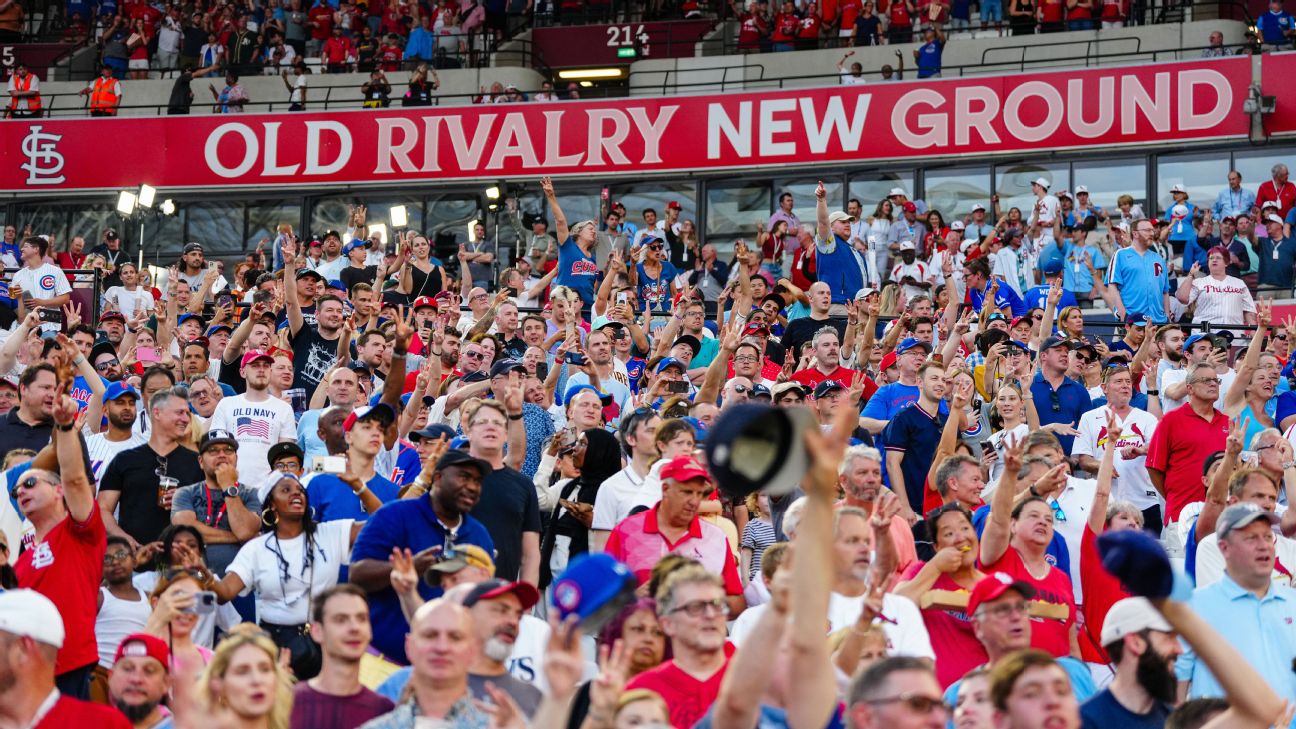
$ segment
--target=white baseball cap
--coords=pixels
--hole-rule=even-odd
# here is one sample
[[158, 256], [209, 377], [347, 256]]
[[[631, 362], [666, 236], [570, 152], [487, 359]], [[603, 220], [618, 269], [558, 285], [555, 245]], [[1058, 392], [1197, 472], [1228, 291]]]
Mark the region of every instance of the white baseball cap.
[[915, 242], [911, 240], [905, 240], [899, 244], [899, 251], [912, 251], [916, 250]]
[[1055, 195], [1059, 198], [1071, 198], [1070, 194], [1066, 189], [1060, 191]]
[[1103, 646], [1107, 646], [1119, 640], [1125, 636], [1147, 630], [1153, 630], [1169, 633], [1174, 631], [1165, 619], [1151, 604], [1145, 597], [1130, 597], [1118, 601], [1109, 609], [1102, 627], [1100, 640]]
[[1180, 204], [1176, 204], [1171, 208], [1170, 213], [1172, 217], [1186, 217], [1189, 211], [1187, 206]]
[[1037, 185], [1047, 190], [1050, 186], [1050, 184], [1044, 177], [1039, 177], [1031, 183]]
[[907, 194], [903, 189], [898, 187], [893, 187], [888, 194], [888, 197], [899, 196], [906, 196]]
[[1185, 188], [1182, 184], [1174, 184], [1170, 189], [1170, 193], [1182, 193], [1187, 194], [1187, 190]]
[[1269, 208], [1281, 209], [1278, 202], [1273, 200], [1269, 200], [1264, 202], [1261, 206], [1262, 210]]
[[958, 230], [960, 231], [965, 230], [965, 226], [962, 221], [954, 220], [956, 221], [951, 222], [949, 226], [951, 230]]
[[0, 630], [21, 637], [29, 637], [38, 642], [62, 649], [65, 637], [64, 625], [58, 609], [53, 602], [41, 593], [28, 589], [18, 589], [0, 593]]
[[1270, 214], [1264, 217], [1266, 222], [1270, 222], [1277, 223], [1283, 226], [1284, 222], [1278, 215]]
[[971, 211], [973, 212], [982, 211], [986, 210], [985, 206], [979, 203], [977, 203], [972, 206]]
[[1089, 192], [1086, 186], [1082, 185], [1076, 185], [1074, 192], [1076, 195], [1083, 194], [1088, 194]]

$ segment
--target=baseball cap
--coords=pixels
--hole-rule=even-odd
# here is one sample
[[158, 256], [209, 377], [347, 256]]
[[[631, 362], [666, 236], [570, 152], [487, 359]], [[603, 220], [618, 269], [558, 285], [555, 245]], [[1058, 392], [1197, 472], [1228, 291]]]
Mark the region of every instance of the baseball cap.
[[975, 203], [971, 208], [971, 211], [974, 212], [980, 211], [984, 212], [986, 210], [985, 206], [979, 203]]
[[675, 339], [672, 345], [672, 348], [681, 344], [688, 346], [692, 351], [695, 357], [700, 353], [701, 347], [701, 342], [696, 336], [689, 334], [684, 334]]
[[827, 379], [815, 385], [814, 392], [814, 398], [819, 399], [825, 397], [833, 392], [846, 389], [839, 381], [831, 379]]
[[412, 309], [416, 311], [421, 308], [437, 308], [437, 305], [431, 297], [423, 296], [415, 299], [412, 305]]
[[901, 188], [895, 187], [891, 188], [887, 196], [889, 197], [900, 196], [906, 196], [907, 193]]
[[1055, 195], [1059, 198], [1066, 198], [1070, 199], [1071, 197], [1070, 193], [1065, 189], [1060, 191]]
[[116, 348], [109, 341], [101, 340], [93, 346], [89, 354], [89, 359], [92, 364], [103, 354], [110, 354], [116, 357], [117, 355]]
[[413, 431], [408, 434], [410, 441], [416, 443], [424, 439], [428, 439], [435, 440], [443, 437], [448, 441], [452, 439], [457, 435], [454, 429], [443, 423], [435, 423], [427, 425], [421, 430]]
[[1040, 186], [1046, 190], [1050, 188], [1050, 184], [1044, 177], [1039, 177], [1034, 180], [1031, 184]]
[[687, 373], [687, 367], [679, 360], [673, 357], [666, 357], [659, 362], [655, 370], [655, 373], [659, 374], [667, 368], [672, 366], [677, 367], [681, 370], [681, 373]]
[[780, 397], [785, 393], [791, 390], [797, 390], [803, 397], [806, 393], [806, 388], [799, 382], [789, 380], [775, 385], [772, 390], [772, 396], [776, 398]]
[[829, 223], [830, 225], [837, 222], [846, 222], [851, 223], [855, 222], [857, 218], [843, 211], [835, 211], [829, 215]]
[[395, 414], [389, 405], [380, 402], [376, 405], [357, 408], [347, 416], [343, 423], [343, 432], [350, 432], [355, 423], [363, 419], [368, 420], [374, 419], [381, 420], [384, 428], [395, 421]]
[[434, 470], [439, 471], [451, 466], [467, 465], [477, 468], [483, 478], [493, 472], [493, 467], [485, 461], [471, 456], [467, 451], [455, 449], [449, 449], [438, 459]]
[[217, 323], [210, 325], [204, 335], [210, 338], [214, 334], [221, 331], [231, 332], [233, 331], [233, 327], [225, 323]]
[[199, 444], [199, 454], [205, 452], [210, 446], [220, 444], [227, 444], [237, 449], [239, 443], [232, 432], [221, 429], [212, 429], [205, 433]]
[[203, 252], [203, 247], [200, 243], [196, 242], [188, 242], [183, 248], [183, 253], [187, 254], [194, 251]]
[[1209, 335], [1201, 333], [1197, 333], [1188, 337], [1184, 342], [1183, 347], [1183, 351], [1186, 352], [1191, 349], [1192, 346], [1199, 341], [1205, 340], [1209, 341]]
[[508, 594], [515, 594], [521, 602], [523, 611], [530, 610], [539, 600], [540, 596], [538, 590], [531, 584], [523, 581], [513, 582], [493, 578], [480, 583], [465, 596], [462, 604], [466, 607], [470, 607], [483, 600], [492, 600]]
[[241, 360], [240, 367], [245, 367], [250, 363], [262, 359], [267, 359], [273, 361], [273, 357], [268, 352], [261, 350], [248, 350], [243, 356]]
[[19, 380], [17, 377], [11, 376], [6, 376], [0, 377], [0, 386], [7, 386], [16, 390], [19, 389]]
[[1132, 313], [1127, 316], [1126, 321], [1127, 326], [1133, 326], [1142, 327], [1146, 326], [1147, 322], [1146, 316], [1140, 313]]
[[132, 386], [123, 381], [111, 382], [106, 388], [103, 398], [103, 402], [110, 402], [125, 396], [133, 397], [138, 401], [142, 395]]
[[995, 572], [985, 577], [974, 586], [969, 597], [966, 614], [973, 617], [981, 604], [999, 599], [1005, 593], [1010, 590], [1016, 591], [1024, 598], [1030, 600], [1035, 594], [1035, 590], [1028, 582], [1016, 580], [1009, 574], [1002, 572]]
[[295, 279], [300, 280], [310, 277], [317, 279], [319, 281], [325, 281], [322, 275], [315, 271], [310, 269], [301, 269], [296, 272]]
[[965, 230], [964, 222], [957, 220], [951, 222], [949, 226], [952, 231], [957, 230], [961, 231]]
[[1187, 194], [1186, 188], [1181, 184], [1174, 184], [1170, 189], [1170, 193], [1180, 193]]
[[879, 363], [879, 372], [884, 372], [892, 367], [896, 366], [897, 360], [896, 353], [893, 351], [885, 354], [881, 359]]
[[455, 574], [470, 566], [478, 567], [493, 575], [495, 570], [494, 562], [490, 555], [480, 546], [472, 544], [453, 545], [447, 554], [451, 555], [439, 560], [426, 570], [423, 576], [425, 583], [433, 587], [439, 587], [443, 576], [449, 574]]
[[498, 376], [505, 375], [511, 372], [516, 371], [525, 373], [526, 369], [522, 362], [516, 359], [506, 358], [498, 361], [493, 364], [489, 371], [489, 377], [492, 379]]
[[1030, 350], [1028, 344], [1019, 340], [1007, 340], [1005, 343], [1006, 345], [1018, 348], [1029, 355]]
[[1087, 186], [1083, 185], [1076, 185], [1074, 192], [1077, 195], [1084, 194], [1088, 194]]
[[1041, 353], [1055, 347], [1061, 346], [1070, 349], [1070, 340], [1059, 336], [1050, 336], [1044, 340], [1040, 347], [1040, 351]]
[[677, 201], [672, 200], [667, 203], [666, 208], [669, 209], [682, 209], [681, 204]]
[[478, 370], [466, 374], [461, 377], [459, 381], [463, 384], [469, 384], [486, 381], [489, 377], [486, 371]]
[[102, 313], [99, 319], [101, 323], [105, 321], [114, 319], [122, 321], [125, 321], [125, 317], [120, 311], [110, 310]]
[[358, 248], [365, 248], [370, 247], [370, 242], [367, 240], [353, 239], [345, 244], [342, 249], [342, 254], [345, 255]]
[[1170, 213], [1172, 217], [1186, 217], [1189, 213], [1187, 205], [1177, 204], [1171, 208]]
[[1062, 273], [1064, 267], [1063, 266], [1062, 262], [1052, 258], [1041, 266], [1041, 271], [1046, 275], [1056, 275]]
[[912, 202], [905, 202], [902, 207], [903, 212], [916, 212], [918, 207]]
[[1280, 518], [1277, 514], [1263, 509], [1254, 503], [1246, 502], [1240, 502], [1226, 508], [1217, 521], [1216, 530], [1219, 539], [1225, 539], [1231, 531], [1245, 527], [1259, 519], [1265, 519], [1271, 526], [1276, 525], [1280, 522]]
[[177, 320], [177, 326], [183, 324], [188, 321], [192, 319], [198, 319], [201, 324], [201, 318], [198, 314], [192, 313], [184, 313], [179, 316]]
[[854, 300], [858, 301], [862, 301], [879, 292], [879, 290], [875, 288], [866, 286], [866, 287], [860, 289], [855, 295]]
[[1101, 645], [1107, 646], [1121, 639], [1126, 635], [1138, 633], [1144, 630], [1153, 630], [1169, 633], [1174, 631], [1165, 619], [1145, 597], [1130, 597], [1119, 600], [1111, 606], [1104, 620], [1101, 632]]
[[1277, 215], [1273, 214], [1269, 214], [1264, 217], [1265, 222], [1270, 222], [1277, 223], [1281, 225], [1285, 222]]
[[159, 662], [165, 672], [170, 670], [170, 653], [167, 643], [158, 637], [144, 633], [135, 633], [125, 637], [117, 647], [113, 661], [114, 665], [125, 657], [149, 657]]
[[904, 251], [915, 251], [916, 247], [913, 240], [904, 240], [899, 245], [899, 250], [903, 252]]
[[595, 633], [600, 630], [634, 599], [637, 580], [634, 573], [625, 565], [605, 553], [592, 553], [586, 552], [572, 557], [566, 570], [554, 577], [550, 598], [559, 616], [565, 619], [576, 615], [586, 633]]
[[691, 455], [686, 454], [673, 458], [660, 469], [660, 478], [664, 481], [668, 479], [676, 481], [687, 481], [700, 478], [710, 482], [711, 478], [707, 470]]
[[750, 393], [750, 398], [765, 398], [767, 399], [772, 398], [772, 394], [769, 388], [765, 385], [761, 383], [755, 383]]
[[267, 453], [267, 461], [272, 467], [274, 463], [286, 456], [294, 456], [304, 464], [305, 460], [305, 456], [304, 452], [298, 444], [294, 442], [280, 442], [271, 446]]
[[0, 593], [0, 630], [21, 637], [28, 637], [38, 642], [57, 648], [62, 648], [65, 638], [64, 625], [58, 609], [53, 602], [43, 595], [33, 590], [25, 589], [16, 589]]
[[911, 349], [918, 347], [925, 349], [929, 354], [933, 348], [928, 342], [911, 337], [902, 341], [894, 350], [897, 355], [902, 354]]
[[1093, 345], [1083, 341], [1073, 341], [1071, 344], [1071, 350], [1078, 352], [1086, 350], [1091, 354], [1091, 356], [1096, 358], [1098, 355], [1096, 347]]
[[745, 336], [756, 334], [770, 335], [770, 330], [768, 326], [762, 322], [754, 322], [748, 324], [744, 329], [742, 333]]
[[1274, 200], [1268, 200], [1261, 204], [1261, 210], [1263, 211], [1270, 208], [1280, 209], [1280, 206], [1278, 202]]
[[[595, 393], [599, 398], [603, 406], [607, 406], [611, 404], [613, 400], [613, 396], [609, 393], [601, 392], [590, 384], [586, 383], [570, 385], [565, 392], [561, 401], [562, 404], [567, 404], [583, 390], [588, 390]], [[678, 364], [678, 360], [673, 361]]]

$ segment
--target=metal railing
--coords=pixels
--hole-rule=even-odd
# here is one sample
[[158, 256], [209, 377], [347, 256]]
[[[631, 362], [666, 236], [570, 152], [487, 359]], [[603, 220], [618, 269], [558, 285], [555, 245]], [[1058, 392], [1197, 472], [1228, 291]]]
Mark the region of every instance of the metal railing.
[[[100, 314], [100, 302], [103, 291], [102, 280], [102, 271], [98, 269], [64, 269], [63, 273], [72, 277], [71, 284], [72, 289], [71, 302], [80, 306], [81, 310], [82, 321], [93, 326], [98, 322]], [[13, 275], [19, 268], [5, 267], [3, 271], [3, 277], [6, 282], [12, 280]], [[8, 291], [6, 283], [5, 293], [7, 297]]]

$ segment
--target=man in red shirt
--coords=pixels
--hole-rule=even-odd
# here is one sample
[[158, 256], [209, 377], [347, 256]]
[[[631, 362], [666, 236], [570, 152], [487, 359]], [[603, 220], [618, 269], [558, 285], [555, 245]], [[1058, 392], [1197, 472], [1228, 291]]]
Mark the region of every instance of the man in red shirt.
[[[813, 366], [794, 372], [790, 379], [803, 385], [811, 391], [825, 380], [834, 380], [849, 390], [857, 371], [840, 366], [840, 347], [837, 330], [832, 325], [826, 325], [813, 334]], [[863, 396], [866, 401], [879, 388], [873, 380], [865, 376]]]
[[347, 59], [353, 52], [353, 47], [350, 39], [343, 35], [343, 28], [336, 24], [332, 29], [332, 36], [324, 43], [322, 54], [328, 73], [343, 73], [349, 70], [347, 64]]
[[1193, 366], [1187, 377], [1188, 402], [1163, 416], [1149, 443], [1146, 463], [1154, 486], [1166, 500], [1167, 523], [1174, 523], [1184, 507], [1205, 498], [1201, 475], [1204, 461], [1209, 454], [1224, 449], [1229, 427], [1229, 418], [1213, 406], [1219, 395], [1220, 380], [1212, 364], [1203, 362]]
[[[98, 660], [95, 627], [98, 587], [102, 579], [107, 534], [83, 460], [83, 449], [75, 423], [78, 412], [78, 403], [65, 393], [56, 399], [53, 411], [52, 445], [61, 475], [35, 466], [22, 475], [13, 487], [20, 511], [31, 521], [35, 529], [34, 543], [16, 560], [15, 571], [19, 586], [37, 591], [48, 597], [58, 606], [67, 635], [66, 645], [58, 652], [56, 671], [59, 690], [75, 698], [88, 698], [90, 674]], [[37, 465], [47, 457], [47, 449], [32, 462]]]
[[1276, 201], [1279, 206], [1279, 216], [1285, 220], [1289, 212], [1296, 203], [1296, 185], [1288, 181], [1289, 173], [1286, 164], [1278, 163], [1271, 168], [1272, 179], [1261, 184], [1257, 191], [1256, 206], [1262, 208], [1266, 201]]
[[718, 695], [733, 649], [726, 639], [727, 604], [721, 579], [699, 566], [685, 566], [672, 573], [659, 589], [656, 596], [661, 626], [671, 642], [673, 659], [634, 677], [626, 686], [626, 690], [649, 689], [662, 696], [670, 710], [670, 724], [674, 727], [691, 727], [706, 714]]
[[[67, 640], [57, 606], [45, 596], [32, 590], [19, 589], [0, 593], [0, 725], [52, 729], [71, 727], [118, 729], [132, 729], [132, 725], [123, 715], [112, 709], [67, 696], [56, 687], [55, 664]], [[93, 616], [93, 608], [87, 614]]]
[[333, 16], [333, 9], [326, 0], [317, 0], [307, 13], [307, 26], [310, 30], [310, 37], [306, 46], [307, 55], [319, 55], [325, 41], [329, 40], [332, 34]]

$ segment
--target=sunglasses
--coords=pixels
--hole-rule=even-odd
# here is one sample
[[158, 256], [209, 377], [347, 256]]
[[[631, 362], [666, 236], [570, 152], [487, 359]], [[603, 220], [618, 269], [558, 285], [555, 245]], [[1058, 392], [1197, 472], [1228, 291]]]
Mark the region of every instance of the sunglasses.
[[738, 394], [745, 394], [751, 391], [751, 388], [740, 384], [733, 387], [734, 392]]
[[20, 480], [11, 487], [9, 492], [11, 499], [17, 499], [20, 490], [34, 490], [41, 480], [37, 475], [30, 475]]
[[94, 369], [97, 371], [103, 371], [119, 365], [120, 363], [118, 359], [114, 358], [112, 359], [106, 360], [94, 365]]

